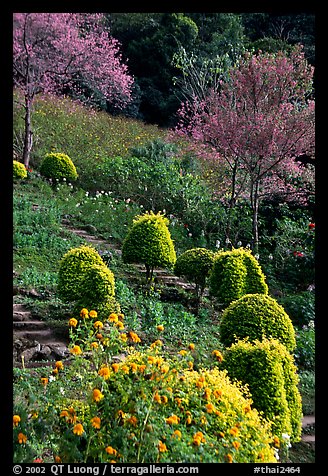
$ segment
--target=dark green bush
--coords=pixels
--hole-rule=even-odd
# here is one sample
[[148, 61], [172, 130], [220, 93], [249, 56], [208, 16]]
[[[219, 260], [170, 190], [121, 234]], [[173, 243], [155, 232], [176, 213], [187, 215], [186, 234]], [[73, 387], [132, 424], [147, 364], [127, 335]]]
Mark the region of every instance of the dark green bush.
[[248, 385], [256, 409], [264, 413], [265, 418], [273, 422], [273, 433], [281, 439], [282, 433], [287, 433], [293, 442], [300, 441], [301, 432], [302, 406], [301, 398], [298, 388], [299, 380], [293, 358], [284, 345], [275, 339], [264, 339], [253, 343], [245, 341], [239, 341], [224, 351], [224, 359], [221, 365], [227, 370], [230, 377]]
[[313, 320], [308, 326], [304, 326], [300, 329], [296, 329], [296, 348], [294, 353], [295, 361], [299, 369], [313, 371], [315, 370], [315, 330]]
[[58, 282], [58, 286], [57, 291], [60, 298], [67, 302], [77, 301], [82, 297], [83, 291], [83, 283], [90, 268], [96, 265], [102, 267], [106, 266], [104, 262], [98, 253], [97, 250], [89, 246], [81, 246], [79, 247], [70, 249], [62, 258], [59, 265]]
[[74, 181], [77, 179], [78, 175], [74, 164], [70, 157], [65, 154], [61, 153], [48, 153], [45, 157], [41, 164], [40, 171], [41, 175], [47, 178], [55, 180], [60, 180], [65, 179], [69, 181]]
[[23, 163], [19, 162], [20, 161], [13, 160], [13, 179], [23, 179], [27, 177], [27, 172], [25, 167]]
[[268, 292], [268, 287], [265, 281], [265, 277], [256, 259], [248, 249], [240, 248], [218, 253], [215, 258], [212, 272], [210, 278], [210, 293], [217, 298], [220, 304], [227, 305], [246, 294], [262, 294], [266, 295]]
[[155, 266], [172, 268], [176, 260], [176, 255], [173, 242], [168, 228], [169, 220], [160, 213], [146, 212], [145, 214], [136, 216], [130, 229], [123, 243], [122, 250], [122, 258], [125, 263], [140, 263], [145, 264], [147, 272], [147, 281], [152, 279], [153, 270]]
[[315, 296], [313, 292], [309, 291], [304, 291], [297, 294], [288, 295], [279, 299], [280, 304], [282, 305], [290, 317], [294, 325], [301, 327], [308, 325], [311, 321], [315, 319]]
[[289, 317], [281, 305], [274, 299], [268, 295], [260, 294], [248, 294], [231, 303], [223, 312], [220, 327], [220, 340], [227, 348], [237, 339], [249, 338], [250, 341], [260, 340], [264, 337], [277, 339], [286, 346], [289, 351], [293, 352], [296, 346], [295, 335], [295, 330]]
[[174, 266], [174, 273], [178, 276], [184, 276], [187, 280], [196, 284], [197, 295], [202, 295], [205, 287], [207, 278], [213, 266], [215, 254], [214, 252], [205, 248], [194, 248], [186, 251], [178, 257]]

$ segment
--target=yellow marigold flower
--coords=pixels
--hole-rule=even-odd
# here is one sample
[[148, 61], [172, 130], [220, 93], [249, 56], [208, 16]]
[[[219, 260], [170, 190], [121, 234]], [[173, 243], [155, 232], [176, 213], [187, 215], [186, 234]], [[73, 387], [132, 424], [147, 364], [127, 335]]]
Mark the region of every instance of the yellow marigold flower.
[[99, 369], [98, 374], [99, 375], [105, 379], [106, 381], [110, 376], [110, 369], [107, 367], [103, 367]]
[[17, 439], [18, 439], [18, 443], [21, 444], [25, 444], [27, 440], [27, 436], [25, 434], [21, 433], [19, 433]]
[[101, 321], [97, 321], [94, 323], [94, 327], [97, 329], [99, 329], [103, 328], [103, 323]]
[[118, 315], [118, 319], [123, 320], [124, 320], [124, 315], [125, 314], [121, 313], [116, 314]]
[[232, 445], [233, 445], [236, 450], [238, 450], [240, 446], [240, 442], [236, 441], [233, 441]]
[[193, 437], [193, 438], [197, 438], [201, 440], [201, 442], [205, 442], [206, 441], [204, 436], [202, 432], [196, 432]]
[[196, 382], [196, 387], [199, 388], [203, 388], [204, 386], [204, 382], [202, 380], [198, 379]]
[[120, 339], [124, 342], [126, 342], [128, 338], [126, 333], [122, 333], [121, 335], [120, 333]]
[[180, 420], [180, 418], [176, 415], [174, 414], [170, 416], [171, 417], [166, 418], [166, 423], [171, 424], [178, 424]]
[[204, 390], [204, 396], [207, 401], [209, 399], [212, 392], [212, 390], [208, 387], [207, 386]]
[[152, 364], [156, 364], [157, 360], [157, 358], [153, 356], [148, 356], [147, 359], [148, 363]]
[[76, 345], [74, 346], [70, 349], [70, 353], [72, 353], [74, 355], [78, 355], [82, 354], [82, 350], [81, 350], [80, 346]]
[[13, 425], [14, 427], [18, 426], [19, 422], [20, 424], [21, 419], [22, 418], [18, 415], [13, 415]]
[[90, 345], [92, 349], [95, 349], [99, 347], [98, 343], [96, 342], [92, 342]]
[[54, 368], [52, 371], [52, 373], [56, 375], [57, 373], [58, 375], [59, 370], [58, 372], [58, 368]]
[[172, 436], [175, 438], [175, 437], [179, 439], [181, 439], [182, 435], [181, 431], [180, 430], [176, 430], [174, 431]]
[[231, 454], [227, 454], [226, 456], [225, 454], [225, 459], [228, 463], [232, 463], [233, 459], [233, 458]]
[[64, 365], [62, 361], [56, 361], [55, 366], [58, 370], [62, 370], [64, 367]]
[[208, 413], [209, 413], [213, 412], [215, 407], [214, 406], [212, 403], [208, 403], [207, 405], [206, 403], [206, 409]]
[[129, 374], [129, 368], [128, 366], [124, 364], [124, 365], [121, 366], [121, 369], [125, 374]]
[[239, 432], [238, 428], [234, 427], [229, 430], [229, 431], [231, 435], [236, 436], [238, 433]]
[[82, 425], [82, 424], [79, 423], [77, 424], [73, 427], [73, 433], [79, 436], [80, 436], [84, 433], [84, 429]]
[[98, 417], [96, 416], [94, 417], [90, 420], [92, 425], [95, 429], [100, 429], [101, 421], [102, 420]]
[[115, 325], [118, 329], [123, 330], [124, 328], [124, 324], [120, 321], [119, 321], [115, 323]]
[[114, 363], [111, 365], [113, 370], [114, 370], [115, 373], [118, 372], [119, 368], [119, 364], [118, 363]]
[[160, 452], [164, 452], [168, 451], [167, 448], [166, 444], [161, 441], [159, 441], [158, 446], [159, 453]]
[[128, 336], [133, 342], [137, 343], [141, 342], [141, 340], [137, 334], [132, 331], [131, 330], [128, 334]]
[[182, 350], [177, 353], [183, 356], [185, 356], [187, 353], [187, 351], [183, 349], [184, 350]]
[[158, 331], [160, 332], [164, 331], [164, 326], [162, 325], [158, 325], [157, 328]]
[[68, 325], [72, 327], [76, 327], [78, 323], [77, 319], [73, 318], [71, 318], [70, 320], [69, 318]]
[[115, 313], [111, 313], [108, 319], [110, 323], [111, 322], [118, 322], [118, 315]]
[[245, 404], [247, 405], [244, 405], [243, 409], [245, 413], [247, 413], [251, 411], [251, 406], [249, 404]]
[[104, 399], [104, 396], [99, 389], [94, 389], [93, 392], [93, 400], [97, 402], [99, 402], [103, 397]]
[[163, 404], [167, 403], [168, 401], [168, 397], [164, 395], [162, 397], [161, 395], [161, 400]]
[[84, 318], [87, 318], [89, 314], [88, 309], [84, 308], [80, 311], [80, 316]]
[[97, 313], [95, 310], [91, 310], [89, 314], [90, 317], [92, 318], [96, 318], [98, 314]]
[[163, 342], [162, 341], [158, 339], [159, 340], [154, 341], [150, 346], [150, 348], [156, 348], [154, 347], [159, 346], [163, 345]]
[[106, 447], [105, 451], [109, 454], [111, 455], [114, 454], [112, 455], [117, 455], [117, 450], [110, 446]]
[[42, 385], [46, 386], [47, 385], [49, 381], [48, 378], [44, 377], [40, 379], [42, 380], [41, 381]]
[[146, 367], [146, 365], [142, 364], [140, 366], [139, 364], [139, 369], [140, 373], [143, 373], [145, 371]]
[[189, 369], [192, 370], [193, 368], [193, 362], [189, 361], [188, 364]]
[[201, 442], [201, 439], [198, 437], [195, 438], [194, 436], [193, 441], [192, 443], [196, 446], [200, 446]]
[[167, 364], [163, 365], [160, 369], [161, 373], [165, 373], [164, 374], [168, 372], [169, 370], [169, 366], [170, 365]]
[[194, 350], [195, 348], [195, 344], [191, 343], [190, 343], [188, 347], [190, 351], [191, 350]]
[[213, 355], [217, 358], [215, 359], [219, 362], [222, 362], [223, 358], [222, 354], [219, 350], [215, 350], [212, 352], [212, 356]]

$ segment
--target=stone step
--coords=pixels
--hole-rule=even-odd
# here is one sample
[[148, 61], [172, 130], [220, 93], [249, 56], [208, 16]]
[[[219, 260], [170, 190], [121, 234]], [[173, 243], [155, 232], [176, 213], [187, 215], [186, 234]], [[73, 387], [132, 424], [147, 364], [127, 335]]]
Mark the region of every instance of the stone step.
[[315, 415], [305, 415], [302, 420], [302, 427], [305, 428], [305, 427], [315, 425]]
[[14, 335], [15, 339], [20, 339], [18, 338], [26, 339], [34, 341], [34, 340], [39, 342], [42, 343], [49, 341], [49, 339], [53, 337], [53, 332], [48, 327], [47, 329], [37, 330], [25, 330], [27, 329], [14, 331]]
[[13, 322], [13, 328], [19, 330], [17, 329], [24, 330], [32, 330], [49, 329], [46, 323], [42, 321], [36, 320], [23, 320], [19, 321], [19, 320]]
[[22, 321], [26, 321], [30, 320], [31, 316], [32, 315], [30, 311], [26, 311], [27, 310], [23, 311], [14, 311], [13, 314], [13, 321], [17, 322]]

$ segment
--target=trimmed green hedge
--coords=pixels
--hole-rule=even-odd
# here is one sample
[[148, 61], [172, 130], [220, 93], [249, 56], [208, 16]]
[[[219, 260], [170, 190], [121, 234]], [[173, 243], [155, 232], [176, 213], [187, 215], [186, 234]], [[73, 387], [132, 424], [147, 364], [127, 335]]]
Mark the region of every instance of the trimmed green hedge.
[[224, 359], [221, 366], [228, 371], [229, 377], [248, 385], [256, 409], [263, 412], [266, 419], [272, 422], [272, 432], [281, 439], [283, 433], [288, 433], [292, 442], [300, 441], [301, 434], [302, 408], [301, 396], [298, 389], [299, 380], [293, 358], [284, 345], [275, 339], [264, 339], [253, 343], [245, 341], [239, 341], [224, 351]]
[[24, 164], [18, 161], [14, 160], [13, 161], [13, 179], [23, 179], [27, 177], [27, 172]]
[[199, 291], [198, 294], [202, 294], [206, 285], [206, 281], [213, 266], [215, 254], [214, 252], [205, 248], [194, 248], [186, 251], [179, 256], [178, 257], [174, 266], [174, 273], [178, 276], [184, 276], [187, 280], [196, 284], [196, 289]]
[[289, 317], [280, 304], [273, 298], [269, 296], [261, 294], [248, 294], [233, 302], [223, 311], [220, 326], [220, 340], [227, 348], [237, 339], [249, 338], [250, 342], [264, 337], [277, 339], [286, 346], [289, 351], [293, 352], [296, 346], [295, 331], [291, 321]]
[[61, 180], [65, 179], [69, 181], [75, 181], [78, 177], [78, 175], [74, 163], [68, 155], [61, 153], [48, 153], [45, 157], [42, 163], [41, 162], [40, 172], [44, 177], [55, 180]]

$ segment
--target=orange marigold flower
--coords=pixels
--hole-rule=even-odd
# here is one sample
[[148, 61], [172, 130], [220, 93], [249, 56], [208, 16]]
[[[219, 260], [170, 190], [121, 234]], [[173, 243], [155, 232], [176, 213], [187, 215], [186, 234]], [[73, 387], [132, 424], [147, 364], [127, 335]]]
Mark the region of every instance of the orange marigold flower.
[[189, 369], [192, 370], [193, 368], [193, 364], [194, 366], [193, 362], [189, 361], [188, 364]]
[[113, 370], [114, 370], [115, 373], [118, 372], [119, 368], [119, 364], [118, 363], [114, 363], [111, 365]]
[[221, 397], [223, 392], [221, 392], [223, 391], [219, 389], [215, 389], [213, 392], [214, 397], [217, 398]]
[[191, 343], [190, 343], [188, 347], [190, 351], [191, 350], [194, 350], [195, 348], [195, 344]]
[[111, 454], [116, 455], [117, 455], [117, 450], [110, 446], [109, 446], [105, 448], [105, 450], [108, 454], [113, 455]]
[[13, 415], [13, 425], [14, 427], [18, 426], [19, 422], [20, 424], [21, 419], [22, 418], [18, 415]]
[[185, 356], [187, 353], [187, 351], [183, 349], [177, 353], [183, 356]]
[[99, 402], [103, 397], [104, 399], [104, 396], [99, 389], [94, 389], [93, 392], [92, 396], [94, 401]]
[[127, 419], [127, 422], [134, 426], [136, 426], [137, 422], [137, 417], [133, 415]]
[[69, 413], [65, 410], [62, 410], [64, 411], [61, 411], [60, 416], [61, 417], [69, 417]]
[[274, 436], [273, 441], [275, 447], [279, 448], [280, 446], [280, 439], [276, 436]]
[[19, 433], [17, 439], [18, 439], [18, 443], [21, 444], [25, 444], [27, 440], [27, 436], [25, 434], [21, 433]]
[[208, 403], [207, 405], [206, 403], [206, 409], [208, 413], [209, 413], [213, 412], [215, 407], [214, 406], [212, 403]]
[[164, 326], [162, 325], [158, 325], [157, 328], [158, 331], [160, 332], [164, 331]]
[[161, 365], [160, 371], [165, 374], [166, 373], [169, 371], [169, 366], [170, 365], [166, 364], [162, 366]]
[[54, 368], [52, 371], [52, 373], [56, 375], [57, 373], [58, 375], [59, 370], [58, 372], [58, 368]]
[[98, 375], [102, 377], [106, 380], [110, 377], [110, 369], [107, 367], [103, 367], [99, 369], [98, 374]]
[[121, 313], [116, 314], [118, 315], [118, 319], [123, 320], [124, 320], [124, 315], [125, 314]]
[[103, 323], [101, 321], [97, 321], [94, 323], [94, 327], [97, 329], [99, 329], [103, 328]]
[[109, 316], [108, 320], [110, 321], [108, 322], [118, 322], [118, 315], [115, 313], [111, 313]]
[[159, 441], [158, 446], [159, 453], [160, 452], [164, 452], [168, 451], [167, 448], [166, 444], [161, 441]]
[[64, 365], [62, 361], [56, 361], [55, 366], [58, 370], [62, 370], [64, 367]]
[[174, 431], [172, 436], [175, 438], [176, 436], [179, 440], [180, 438], [181, 440], [182, 434], [180, 430], [176, 430]]
[[137, 372], [138, 368], [138, 364], [137, 364], [133, 362], [131, 364], [130, 362], [130, 367], [132, 372], [135, 373]]
[[115, 325], [118, 329], [123, 330], [124, 328], [124, 324], [120, 321], [116, 322], [115, 321]]
[[90, 345], [92, 349], [95, 349], [99, 347], [98, 343], [96, 342], [92, 342]]
[[207, 386], [204, 390], [204, 397], [207, 401], [209, 399], [212, 392], [213, 391], [209, 388]]
[[90, 317], [92, 318], [96, 318], [98, 314], [97, 313], [95, 310], [91, 310], [89, 314]]
[[101, 340], [103, 337], [104, 336], [100, 333], [98, 333], [94, 336], [98, 339]]
[[68, 325], [72, 327], [76, 327], [78, 323], [77, 319], [73, 318], [71, 318], [70, 320], [69, 318]]
[[84, 429], [82, 425], [82, 424], [79, 423], [77, 424], [73, 427], [73, 433], [79, 436], [80, 436], [84, 433]]
[[125, 374], [129, 374], [129, 368], [128, 366], [124, 364], [124, 365], [121, 366], [121, 369]]
[[232, 463], [233, 459], [233, 458], [231, 454], [227, 454], [226, 456], [225, 454], [225, 459], [228, 463]]
[[100, 429], [101, 421], [102, 420], [98, 417], [96, 416], [94, 417], [90, 420], [92, 425], [95, 429]]
[[70, 353], [72, 353], [74, 355], [78, 355], [82, 354], [82, 350], [81, 350], [80, 346], [76, 345], [74, 346], [70, 349]]
[[57, 463], [61, 463], [62, 461], [60, 457], [61, 456], [56, 455], [54, 458], [54, 461]]
[[229, 430], [229, 431], [231, 435], [235, 436], [237, 435], [239, 430], [237, 429], [239, 428], [234, 427]]
[[153, 399], [154, 397], [154, 399], [157, 403], [161, 403], [161, 396], [156, 392], [154, 395]]
[[80, 311], [80, 316], [84, 318], [87, 318], [89, 314], [88, 309], [84, 308]]
[[171, 424], [178, 424], [180, 420], [180, 418], [176, 415], [174, 414], [170, 416], [171, 417], [166, 418], [166, 423]]
[[146, 367], [146, 365], [142, 364], [140, 366], [139, 364], [139, 369], [140, 373], [143, 373], [145, 371]]
[[222, 353], [218, 350], [214, 350], [211, 354], [215, 356], [217, 361], [220, 362], [222, 362], [223, 358], [223, 357]]
[[132, 331], [131, 330], [128, 334], [128, 336], [133, 342], [137, 343], [141, 342], [141, 340], [137, 334]]
[[46, 386], [47, 385], [49, 381], [48, 378], [44, 377], [40, 379], [42, 380], [41, 381], [42, 385]]
[[233, 445], [236, 450], [238, 450], [240, 446], [240, 442], [236, 441], [233, 441], [232, 445]]
[[164, 404], [168, 402], [168, 397], [166, 395], [162, 395], [161, 398], [161, 402]]

